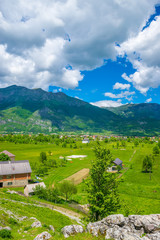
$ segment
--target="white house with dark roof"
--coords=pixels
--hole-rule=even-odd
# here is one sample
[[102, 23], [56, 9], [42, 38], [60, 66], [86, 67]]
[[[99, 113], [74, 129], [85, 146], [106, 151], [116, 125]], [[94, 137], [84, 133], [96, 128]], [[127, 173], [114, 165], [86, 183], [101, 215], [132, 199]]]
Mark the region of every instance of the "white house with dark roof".
[[6, 150], [5, 150], [0, 153], [0, 154], [4, 153], [4, 154], [8, 155], [11, 161], [14, 161], [15, 159], [15, 155], [11, 153]]
[[108, 168], [107, 171], [110, 172], [117, 172], [117, 166], [118, 166], [122, 167], [120, 168], [123, 169], [122, 163], [124, 163], [118, 158], [117, 158], [113, 161], [114, 165]]
[[123, 168], [122, 165], [123, 162], [118, 158], [117, 158], [112, 162], [117, 166], [121, 166], [119, 167]]
[[28, 183], [28, 181], [31, 177], [31, 173], [32, 171], [28, 160], [24, 160], [20, 161], [1, 161], [0, 164], [0, 187], [10, 187], [8, 186], [17, 187], [26, 186]]

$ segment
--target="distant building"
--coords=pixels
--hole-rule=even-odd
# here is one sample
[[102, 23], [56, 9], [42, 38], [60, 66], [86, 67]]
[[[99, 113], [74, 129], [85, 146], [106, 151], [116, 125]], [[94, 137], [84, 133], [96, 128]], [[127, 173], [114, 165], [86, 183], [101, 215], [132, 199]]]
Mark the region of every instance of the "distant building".
[[11, 161], [14, 161], [15, 159], [15, 155], [11, 153], [6, 150], [5, 150], [0, 153], [0, 154], [4, 153], [4, 154], [8, 155]]
[[118, 158], [117, 158], [112, 162], [117, 166], [121, 166], [119, 167], [123, 168], [122, 165], [123, 162]]
[[89, 139], [84, 139], [83, 138], [82, 143], [86, 143], [85, 144], [90, 142]]
[[44, 188], [46, 187], [44, 183], [45, 182], [39, 182], [41, 183], [37, 183], [26, 185], [26, 186], [24, 190], [24, 192], [25, 196], [29, 196], [30, 193], [31, 195], [34, 191], [36, 186], [40, 186]]
[[5, 187], [22, 187], [27, 185], [28, 183], [28, 181], [31, 177], [31, 173], [32, 171], [28, 160], [24, 160], [22, 161], [4, 161], [0, 162], [0, 188]]
[[109, 167], [107, 171], [110, 172], [117, 172], [117, 166], [120, 166], [122, 170], [123, 166], [122, 165], [123, 162], [118, 158], [117, 158], [113, 161], [114, 165], [111, 167]]

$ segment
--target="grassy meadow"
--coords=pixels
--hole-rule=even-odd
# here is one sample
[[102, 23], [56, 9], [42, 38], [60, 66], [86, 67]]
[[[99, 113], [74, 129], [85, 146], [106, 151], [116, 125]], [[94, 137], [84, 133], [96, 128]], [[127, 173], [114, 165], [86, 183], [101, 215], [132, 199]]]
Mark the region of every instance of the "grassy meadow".
[[[101, 142], [106, 148], [110, 149], [113, 156], [113, 158], [120, 158], [123, 162], [123, 169], [117, 176], [120, 178], [119, 191], [121, 202], [121, 208], [118, 212], [126, 215], [131, 214], [143, 214], [160, 213], [160, 155], [155, 156], [153, 167], [153, 169], [150, 180], [150, 173], [142, 173], [142, 164], [144, 156], [148, 154], [152, 154], [152, 150], [156, 143], [151, 144], [147, 143], [145, 144], [140, 143], [136, 148], [133, 142], [126, 142], [126, 147], [120, 146], [116, 148], [117, 146], [115, 142], [108, 142], [110, 143]], [[81, 142], [77, 142], [77, 149], [70, 148], [68, 144], [66, 148], [64, 148], [60, 145], [51, 144], [47, 143], [29, 144], [19, 144], [4, 142], [0, 143], [0, 151], [7, 150], [12, 153], [16, 155], [16, 160], [29, 160], [31, 164], [39, 162], [39, 158], [40, 152], [45, 151], [48, 155], [50, 150], [53, 154], [50, 157], [58, 161], [60, 156], [81, 155], [87, 155], [87, 157], [80, 160], [79, 158], [68, 161], [65, 167], [52, 168], [42, 179], [47, 186], [51, 186], [56, 183], [70, 176], [80, 170], [84, 168], [90, 168], [91, 164], [91, 161], [95, 158], [93, 150], [94, 146], [94, 142], [87, 144], [82, 144]], [[87, 197], [85, 191], [85, 187], [84, 183], [78, 184], [78, 193], [71, 198], [81, 204], [87, 204]], [[33, 179], [35, 174], [33, 172], [32, 176]]]

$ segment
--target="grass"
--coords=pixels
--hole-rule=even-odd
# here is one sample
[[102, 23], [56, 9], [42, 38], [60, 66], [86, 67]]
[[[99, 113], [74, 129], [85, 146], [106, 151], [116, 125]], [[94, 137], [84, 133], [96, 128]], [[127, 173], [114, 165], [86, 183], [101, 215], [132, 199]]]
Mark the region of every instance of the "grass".
[[[155, 144], [144, 144], [143, 148], [141, 144], [135, 148], [133, 143], [126, 143], [126, 147], [120, 146], [117, 150], [116, 143], [107, 143], [102, 142], [102, 146], [103, 145], [110, 149], [113, 156], [113, 158], [120, 158], [123, 162], [124, 166], [124, 170], [120, 172], [124, 175], [120, 178], [124, 181], [120, 182], [119, 190], [121, 202], [123, 203], [119, 213], [122, 212], [125, 214], [130, 213], [135, 214], [140, 212], [146, 214], [155, 213], [159, 213], [160, 199], [160, 159], [159, 155], [155, 157], [155, 163], [154, 161], [153, 171], [151, 175], [151, 181], [149, 173], [142, 173], [142, 164], [144, 156], [152, 153], [152, 149]], [[57, 183], [84, 168], [90, 168], [91, 164], [91, 161], [95, 158], [93, 150], [93, 145], [91, 142], [89, 145], [78, 142], [77, 143], [78, 148], [76, 149], [69, 148], [69, 144], [66, 149], [54, 144], [18, 144], [3, 142], [0, 146], [0, 151], [7, 150], [16, 155], [16, 160], [28, 159], [31, 164], [39, 161], [39, 157], [41, 150], [46, 152], [51, 151], [53, 159], [58, 160], [60, 156], [79, 155], [87, 155], [87, 157], [82, 160], [76, 159], [71, 160], [73, 161], [68, 161], [66, 167], [59, 167], [55, 169], [50, 169], [48, 175], [44, 176], [43, 180], [47, 186], [51, 186], [53, 183]], [[84, 190], [85, 186], [84, 183], [78, 184], [78, 193], [71, 198], [81, 204], [87, 204], [87, 198], [86, 194]]]

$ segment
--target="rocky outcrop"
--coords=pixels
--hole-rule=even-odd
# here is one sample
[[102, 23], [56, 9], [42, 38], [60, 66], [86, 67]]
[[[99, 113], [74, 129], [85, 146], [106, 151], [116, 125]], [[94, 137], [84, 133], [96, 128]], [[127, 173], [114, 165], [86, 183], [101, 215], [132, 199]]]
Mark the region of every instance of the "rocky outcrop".
[[34, 222], [33, 223], [31, 226], [32, 228], [36, 227], [34, 228], [42, 227], [42, 225], [40, 221], [37, 220]]
[[84, 230], [82, 226], [80, 225], [67, 225], [69, 226], [65, 226], [64, 229], [63, 227], [61, 231], [66, 239], [68, 237], [74, 235], [78, 233], [83, 233]]
[[51, 238], [52, 236], [47, 232], [43, 232], [39, 234], [38, 234], [34, 240], [44, 240], [45, 239], [46, 240]]
[[142, 216], [138, 215], [131, 215], [127, 217], [125, 217], [121, 214], [116, 214], [118, 215], [111, 215], [98, 222], [93, 223], [89, 223], [87, 226], [87, 231], [93, 235], [96, 236], [100, 235], [104, 235], [106, 240], [107, 239], [111, 239], [112, 238], [116, 240], [160, 240], [160, 214], [150, 215], [145, 216], [147, 215]]

